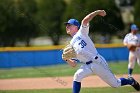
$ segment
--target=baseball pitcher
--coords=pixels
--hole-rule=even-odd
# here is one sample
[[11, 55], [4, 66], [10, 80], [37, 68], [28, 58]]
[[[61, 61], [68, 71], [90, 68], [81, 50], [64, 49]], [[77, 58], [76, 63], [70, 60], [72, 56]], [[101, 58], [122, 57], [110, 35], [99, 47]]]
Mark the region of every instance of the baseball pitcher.
[[132, 77], [132, 73], [135, 65], [136, 60], [137, 62], [140, 66], [140, 34], [137, 33], [138, 29], [138, 27], [134, 24], [132, 24], [131, 27], [131, 32], [126, 35], [123, 42], [126, 47], [128, 48], [129, 52], [129, 57], [128, 72], [128, 77]]
[[132, 78], [127, 79], [125, 78], [119, 78], [118, 80], [110, 70], [106, 61], [98, 52], [95, 47], [94, 44], [90, 38], [88, 34], [89, 34], [89, 29], [90, 23], [89, 23], [94, 17], [98, 15], [99, 16], [103, 16], [103, 18], [106, 14], [107, 13], [103, 10], [99, 10], [92, 12], [89, 14], [82, 20], [81, 25], [80, 24], [77, 19], [73, 19], [67, 20], [69, 21], [65, 23], [66, 27], [66, 33], [73, 37], [72, 38], [69, 45], [65, 47], [63, 51], [62, 58], [64, 60], [70, 65], [73, 67], [77, 66], [76, 65], [76, 63], [75, 59], [81, 60], [79, 61], [83, 63], [83, 64], [76, 72], [74, 75], [73, 82], [73, 93], [80, 93], [81, 85], [81, 83], [82, 79], [90, 75], [94, 74], [98, 75], [101, 79], [111, 86], [113, 87], [117, 87], [125, 85], [130, 85], [134, 87], [138, 92], [140, 89], [139, 83]]

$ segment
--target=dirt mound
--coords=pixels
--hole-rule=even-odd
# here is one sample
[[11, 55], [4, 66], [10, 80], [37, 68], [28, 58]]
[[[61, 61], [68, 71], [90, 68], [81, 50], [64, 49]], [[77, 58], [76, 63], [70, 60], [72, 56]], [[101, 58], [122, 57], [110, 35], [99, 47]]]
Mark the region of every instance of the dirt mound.
[[[73, 77], [49, 77], [45, 78], [27, 78], [11, 79], [0, 79], [0, 90], [16, 90], [31, 89], [52, 89], [56, 88], [54, 89], [59, 88], [71, 88], [72, 86]], [[94, 76], [90, 76], [86, 78], [82, 81], [82, 87], [106, 87], [110, 86], [108, 85], [97, 76], [95, 74]], [[139, 82], [140, 82], [140, 74], [137, 74], [133, 75], [135, 79]], [[117, 75], [117, 77], [127, 77], [127, 75]]]

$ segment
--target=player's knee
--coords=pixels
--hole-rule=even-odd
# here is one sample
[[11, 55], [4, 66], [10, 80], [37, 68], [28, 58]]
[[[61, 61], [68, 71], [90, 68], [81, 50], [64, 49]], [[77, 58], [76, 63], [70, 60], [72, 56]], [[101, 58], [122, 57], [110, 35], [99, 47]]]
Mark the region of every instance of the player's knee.
[[120, 86], [117, 85], [111, 85], [111, 87], [116, 88]]
[[74, 76], [74, 81], [81, 82], [83, 78], [79, 73], [75, 73]]
[[117, 83], [113, 83], [109, 85], [112, 87], [115, 88], [122, 86], [121, 85]]
[[116, 88], [121, 86], [121, 80], [119, 79], [117, 80], [115, 80], [109, 83], [109, 84], [111, 87]]

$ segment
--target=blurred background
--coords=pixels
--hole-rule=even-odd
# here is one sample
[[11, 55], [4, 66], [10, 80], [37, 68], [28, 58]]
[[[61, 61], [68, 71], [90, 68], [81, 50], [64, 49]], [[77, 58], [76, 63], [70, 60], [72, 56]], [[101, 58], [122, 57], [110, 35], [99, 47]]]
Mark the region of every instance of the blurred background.
[[0, 63], [1, 61], [0, 67], [10, 67], [31, 66], [35, 66], [55, 64], [64, 63], [61, 57], [63, 47], [70, 41], [71, 37], [66, 34], [64, 22], [68, 21], [71, 17], [79, 20], [79, 22], [88, 14], [93, 11], [100, 9], [104, 9], [107, 13], [106, 17], [97, 16], [91, 21], [90, 26], [90, 31], [89, 35], [94, 42], [97, 49], [100, 54], [104, 56], [107, 61], [113, 61], [118, 62], [122, 60], [128, 61], [128, 52], [127, 48], [123, 46], [122, 42], [124, 37], [130, 30], [130, 26], [133, 22], [140, 27], [140, 18], [139, 14], [140, 10], [140, 0], [93, 0], [89, 1], [85, 0], [0, 0]]
[[107, 12], [107, 16], [103, 17], [101, 17], [97, 16], [90, 24], [91, 28], [90, 29], [90, 36], [96, 44], [97, 43], [122, 43], [122, 39], [123, 39], [125, 34], [129, 32], [129, 27], [131, 23], [134, 23], [140, 26], [140, 18], [139, 14], [140, 10], [140, 5], [139, 7], [140, 1], [138, 0], [94, 0], [90, 1], [84, 0], [27, 0], [0, 0], [0, 47], [26, 46], [34, 46], [55, 45], [62, 45], [66, 43], [66, 41], [70, 40], [70, 38], [65, 32], [65, 26], [62, 24], [65, 22], [70, 18], [75, 18], [79, 20], [80, 21], [89, 13], [98, 9], [103, 9]]
[[[54, 87], [54, 89], [50, 90], [47, 89], [44, 84], [46, 84], [53, 87], [57, 82], [59, 86], [64, 87], [63, 84], [66, 83], [70, 83], [63, 78], [69, 76], [72, 82], [73, 75], [82, 63], [78, 63], [77, 67], [72, 68], [61, 58], [62, 50], [66, 44], [70, 41], [71, 37], [65, 33], [65, 29], [64, 22], [68, 21], [71, 18], [75, 18], [80, 22], [86, 15], [95, 10], [102, 9], [106, 11], [107, 15], [104, 17], [97, 16], [91, 21], [90, 26], [90, 31], [89, 35], [94, 42], [96, 47], [98, 51], [107, 61], [112, 71], [116, 74], [127, 75], [128, 58], [129, 52], [127, 48], [122, 44], [124, 36], [130, 31], [130, 26], [133, 22], [140, 28], [140, 0], [0, 0], [0, 93], [71, 93], [71, 86], [67, 89], [63, 89], [59, 90]], [[92, 90], [95, 93], [101, 93], [101, 91], [105, 93], [112, 93], [112, 91], [115, 93], [130, 93], [135, 92], [133, 88], [124, 87], [119, 89], [105, 88], [87, 88], [83, 89], [81, 93], [91, 93]], [[16, 81], [20, 84], [15, 83], [12, 79], [19, 78], [37, 78], [46, 77], [42, 84], [39, 80], [38, 84], [33, 81], [32, 83], [23, 82], [23, 83]], [[137, 64], [134, 71], [134, 74], [137, 74], [137, 78], [140, 82], [140, 70]], [[39, 84], [47, 90], [36, 90], [36, 88]], [[20, 87], [26, 90], [18, 91], [16, 87]], [[9, 81], [6, 83], [5, 79], [11, 79], [11, 82]], [[27, 90], [31, 87], [30, 85], [31, 83], [33, 88], [32, 90]], [[49, 83], [50, 79], [54, 81], [54, 82]], [[27, 89], [22, 86], [24, 83]], [[92, 83], [94, 84], [96, 82], [99, 80], [97, 80]], [[45, 80], [48, 76], [49, 80]], [[11, 87], [15, 84], [15, 88]], [[8, 90], [8, 86], [10, 91], [5, 91]], [[88, 82], [92, 82], [89, 79]]]

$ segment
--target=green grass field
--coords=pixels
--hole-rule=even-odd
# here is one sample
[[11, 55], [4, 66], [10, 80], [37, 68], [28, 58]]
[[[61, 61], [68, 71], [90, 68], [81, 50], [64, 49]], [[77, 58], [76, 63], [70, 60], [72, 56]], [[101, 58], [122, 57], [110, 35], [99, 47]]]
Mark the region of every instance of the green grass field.
[[[49, 77], [64, 76], [73, 76], [73, 75], [75, 72], [80, 66], [80, 64], [77, 64], [79, 65], [75, 68], [73, 68], [66, 64], [61, 65], [48, 66], [44, 67], [37, 67], [21, 68], [16, 68], [4, 69], [0, 69], [0, 79], [9, 78], [20, 78], [35, 77]], [[127, 74], [127, 67], [128, 63], [126, 62], [118, 62], [116, 63], [109, 63], [109, 65], [111, 69], [114, 74]], [[133, 73], [136, 74], [140, 74], [139, 66], [136, 63], [135, 68]]]
[[[48, 77], [65, 76], [73, 76], [74, 72], [79, 68], [80, 64], [75, 68], [73, 68], [69, 66], [66, 64], [62, 65], [58, 65], [42, 67], [37, 67], [21, 68], [16, 68], [4, 69], [0, 69], [0, 79], [11, 78], [19, 78], [36, 77]], [[128, 86], [127, 87], [113, 88], [109, 87], [101, 88], [82, 88], [81, 92], [79, 93], [140, 93], [140, 92], [136, 92], [132, 87]], [[0, 90], [0, 93], [72, 93], [72, 89], [42, 89], [40, 90], [6, 90], [4, 91]], [[116, 63], [109, 63], [109, 65], [111, 69], [114, 74], [127, 74], [127, 67], [128, 63], [126, 62], [118, 62]], [[134, 74], [140, 74], [139, 66], [137, 65], [135, 65]]]
[[[136, 92], [132, 87], [123, 87], [117, 88], [105, 87], [103, 88], [82, 88], [80, 93], [140, 93], [140, 92]], [[0, 91], [0, 93], [72, 93], [72, 90], [70, 89], [49, 89], [47, 90], [43, 89], [41, 90], [14, 90]]]

